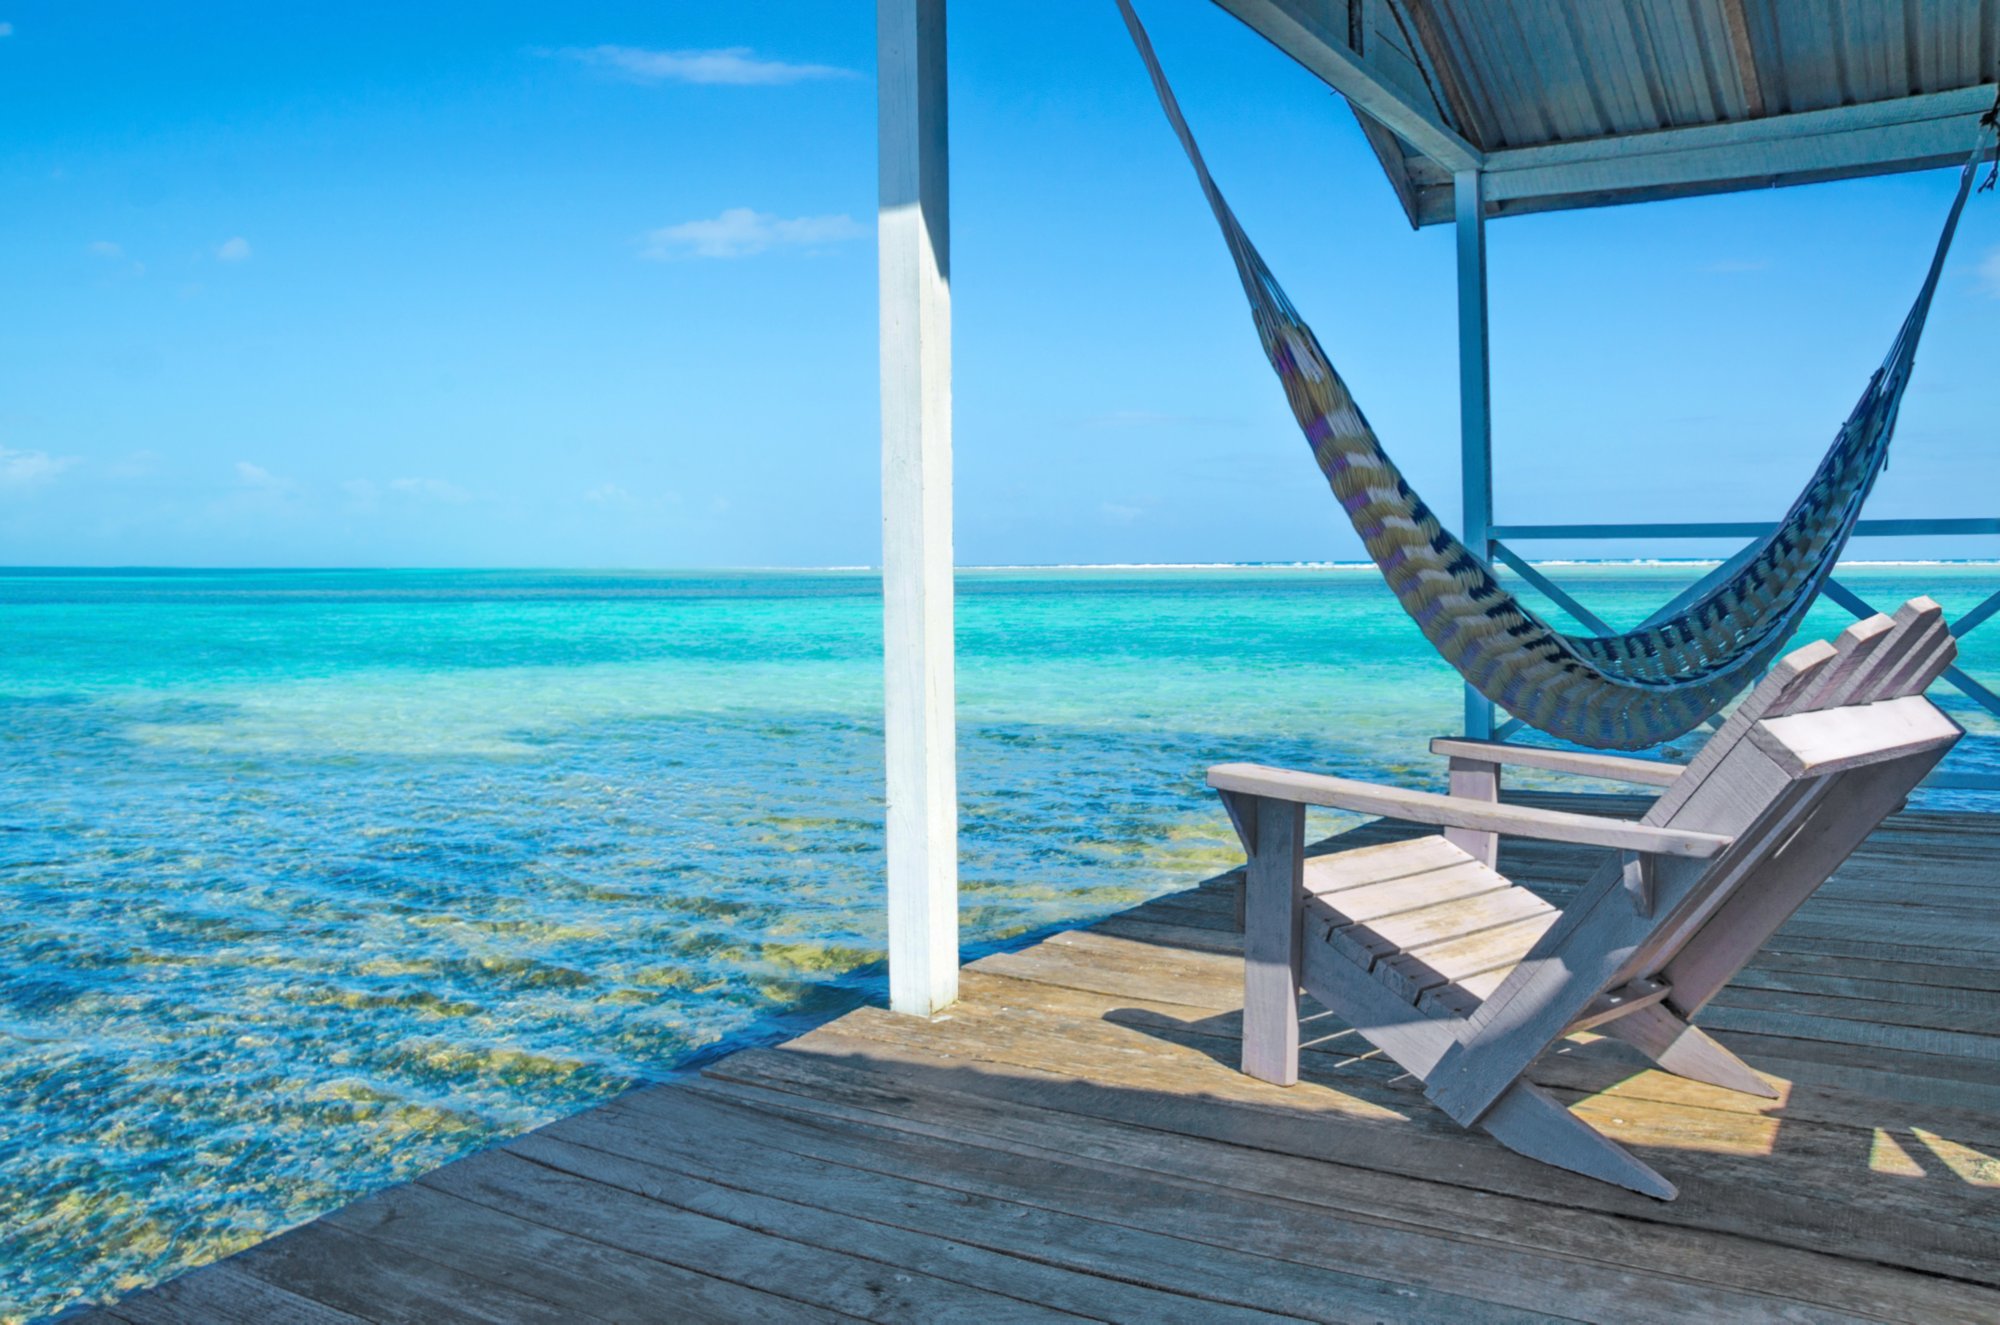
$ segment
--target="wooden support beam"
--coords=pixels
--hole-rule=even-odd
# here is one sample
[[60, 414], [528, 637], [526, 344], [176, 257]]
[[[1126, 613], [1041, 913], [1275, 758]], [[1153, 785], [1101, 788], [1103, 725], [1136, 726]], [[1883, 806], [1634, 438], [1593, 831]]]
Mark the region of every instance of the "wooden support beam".
[[927, 1016], [956, 1000], [958, 976], [957, 873], [951, 456], [949, 240], [945, 0], [878, 0], [879, 275], [882, 412], [883, 557], [888, 928], [890, 1000], [893, 1010]]
[[1479, 150], [1441, 120], [1435, 108], [1420, 103], [1385, 79], [1348, 45], [1346, 6], [1333, 16], [1325, 5], [1303, 0], [1217, 0], [1218, 4], [1405, 141], [1448, 171], [1477, 170], [1482, 158]]
[[1663, 1002], [1671, 993], [1670, 986], [1654, 980], [1640, 979], [1598, 996], [1580, 1017], [1571, 1023], [1566, 1032], [1571, 1034], [1600, 1027]]

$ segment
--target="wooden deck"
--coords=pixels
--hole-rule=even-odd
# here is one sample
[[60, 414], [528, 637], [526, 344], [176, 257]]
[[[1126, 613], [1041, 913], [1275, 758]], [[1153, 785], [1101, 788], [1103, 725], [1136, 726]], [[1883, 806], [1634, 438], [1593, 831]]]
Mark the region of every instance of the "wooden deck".
[[[1531, 1073], [1681, 1186], [1669, 1205], [1534, 1164], [1456, 1126], [1316, 1008], [1300, 1086], [1279, 1090], [1235, 1072], [1241, 990], [1230, 876], [966, 968], [963, 1003], [931, 1023], [862, 1008], [780, 1048], [739, 1053], [690, 1078], [650, 1087], [429, 1174], [87, 1318], [126, 1321], [525, 1321], [741, 1319], [1228, 1320], [1264, 1315], [1332, 1320], [2000, 1320], [2000, 815], [1908, 813], [1888, 822], [1699, 1021], [1782, 1086], [1779, 1102], [1739, 1096], [1651, 1071], [1615, 1042], [1577, 1036]], [[1502, 868], [1559, 904], [1596, 859], [1595, 851], [1508, 842]], [[1343, 839], [1350, 844], [1400, 831], [1378, 823]]]

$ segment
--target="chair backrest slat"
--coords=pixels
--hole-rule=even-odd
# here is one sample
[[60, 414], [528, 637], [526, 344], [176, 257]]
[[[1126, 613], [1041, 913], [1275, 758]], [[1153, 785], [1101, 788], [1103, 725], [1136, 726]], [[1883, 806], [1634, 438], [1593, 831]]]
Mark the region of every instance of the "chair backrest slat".
[[1870, 676], [1869, 664], [1884, 645], [1890, 643], [1896, 633], [1895, 624], [1889, 617], [1878, 614], [1853, 623], [1834, 641], [1838, 657], [1834, 663], [1822, 671], [1813, 683], [1783, 705], [1775, 706], [1765, 717], [1810, 711], [1839, 706], [1842, 694], [1851, 690]]
[[1913, 674], [1928, 653], [1950, 637], [1941, 608], [1926, 596], [1906, 601], [1894, 614], [1894, 635], [1871, 659], [1867, 668], [1853, 679], [1849, 687], [1833, 698], [1836, 705], [1860, 704], [1901, 697], [1895, 688], [1897, 676], [1907, 669]]
[[1957, 656], [1958, 646], [1937, 604], [1927, 599], [1912, 600], [1925, 606], [1922, 629], [1906, 656], [1889, 673], [1881, 683], [1882, 698], [1898, 698], [1923, 692], [1949, 668]]
[[1767, 712], [1780, 705], [1810, 685], [1819, 672], [1838, 655], [1833, 645], [1817, 640], [1785, 656], [1744, 699], [1716, 733], [1701, 748], [1675, 783], [1667, 788], [1643, 817], [1642, 822], [1655, 826], [1665, 826], [1723, 758]]
[[1787, 655], [1765, 676], [1696, 755], [1675, 785], [1662, 794], [1644, 817], [1644, 823], [1665, 826], [1724, 757], [1763, 718], [1819, 708], [1871, 702], [1921, 692], [1943, 672], [1956, 653], [1940, 607], [1926, 596], [1904, 602], [1893, 618], [1879, 616], [1854, 624], [1833, 643], [1814, 641]]

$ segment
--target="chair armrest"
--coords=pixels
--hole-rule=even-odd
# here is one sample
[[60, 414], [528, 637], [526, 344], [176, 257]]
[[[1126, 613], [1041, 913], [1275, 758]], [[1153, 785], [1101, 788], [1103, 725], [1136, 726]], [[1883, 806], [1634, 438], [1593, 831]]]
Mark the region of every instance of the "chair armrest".
[[1677, 780], [1686, 766], [1669, 762], [1616, 756], [1591, 752], [1558, 750], [1463, 738], [1433, 738], [1429, 748], [1434, 755], [1504, 766], [1516, 766], [1654, 786], [1669, 786]]
[[1209, 769], [1207, 785], [1222, 791], [1383, 816], [1428, 825], [1476, 830], [1667, 856], [1699, 858], [1711, 857], [1732, 843], [1729, 837], [1699, 832], [1656, 827], [1625, 820], [1463, 798], [1251, 764], [1223, 764]]

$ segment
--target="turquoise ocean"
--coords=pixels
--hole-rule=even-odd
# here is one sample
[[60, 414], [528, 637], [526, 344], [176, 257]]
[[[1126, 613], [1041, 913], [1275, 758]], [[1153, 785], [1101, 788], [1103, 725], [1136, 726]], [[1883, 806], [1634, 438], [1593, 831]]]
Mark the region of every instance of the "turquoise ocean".
[[[0, 1321], [17, 1322], [154, 1281], [462, 1154], [733, 1046], [776, 1038], [882, 990], [879, 584], [871, 573], [169, 572], [0, 571]], [[1368, 567], [968, 571], [958, 582], [963, 924], [969, 950], [1096, 917], [1232, 866], [1235, 846], [1201, 775], [1210, 762], [1247, 757], [1417, 785], [1441, 785], [1425, 740], [1460, 727], [1460, 689]], [[1699, 573], [1687, 565], [1559, 567], [1551, 572], [1614, 624], [1634, 624]], [[2000, 567], [1848, 567], [1842, 579], [1883, 607], [1927, 591], [1956, 615], [2000, 587]], [[2000, 725], [1944, 690], [1939, 697], [1976, 736], [1953, 760], [1964, 771], [2000, 770]], [[1967, 641], [1966, 670], [2000, 686], [2000, 626]], [[1848, 618], [1822, 606], [1807, 629], [1830, 635]]]

